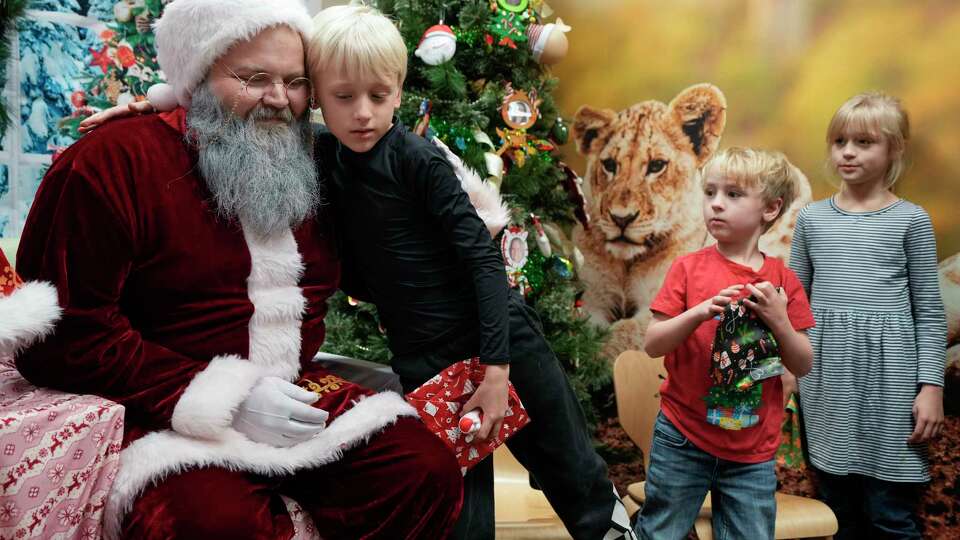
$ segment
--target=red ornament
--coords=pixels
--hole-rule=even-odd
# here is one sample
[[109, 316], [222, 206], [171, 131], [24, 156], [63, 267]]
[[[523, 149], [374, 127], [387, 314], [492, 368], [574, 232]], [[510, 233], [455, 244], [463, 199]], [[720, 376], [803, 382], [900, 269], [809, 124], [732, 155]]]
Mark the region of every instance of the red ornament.
[[105, 45], [100, 51], [96, 51], [93, 49], [89, 49], [93, 56], [93, 59], [90, 64], [92, 66], [99, 66], [105, 75], [109, 66], [113, 64], [113, 60], [110, 58], [108, 53], [109, 47]]
[[486, 45], [491, 46], [494, 42], [494, 37], [489, 34], [485, 34], [484, 39]]
[[87, 104], [86, 93], [82, 90], [77, 90], [71, 94], [71, 102], [75, 108], [79, 108], [84, 106]]
[[129, 47], [121, 46], [117, 48], [116, 56], [120, 63], [123, 68], [128, 68], [136, 64], [136, 58], [134, 52]]

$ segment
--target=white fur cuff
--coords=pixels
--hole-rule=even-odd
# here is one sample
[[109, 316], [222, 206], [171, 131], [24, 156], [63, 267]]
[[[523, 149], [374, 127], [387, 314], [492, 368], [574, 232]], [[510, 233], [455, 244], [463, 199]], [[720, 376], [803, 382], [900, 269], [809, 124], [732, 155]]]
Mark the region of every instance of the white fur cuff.
[[206, 368], [194, 377], [175, 406], [171, 422], [173, 430], [185, 435], [202, 439], [215, 440], [222, 438], [226, 430], [231, 426], [236, 409], [249, 394], [253, 386], [262, 375], [261, 371], [256, 365], [235, 355], [214, 357]]
[[53, 330], [55, 322], [60, 318], [61, 312], [58, 302], [58, 295], [54, 286], [45, 282], [26, 282], [14, 291], [10, 296], [0, 297], [0, 353], [12, 354], [49, 334]]

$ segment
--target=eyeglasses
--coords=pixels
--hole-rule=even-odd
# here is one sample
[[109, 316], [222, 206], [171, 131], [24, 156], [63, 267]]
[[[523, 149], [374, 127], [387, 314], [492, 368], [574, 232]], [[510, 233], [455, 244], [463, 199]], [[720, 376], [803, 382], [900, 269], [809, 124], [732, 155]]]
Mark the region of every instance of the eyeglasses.
[[255, 74], [244, 80], [228, 67], [223, 65], [224, 69], [241, 83], [241, 92], [248, 97], [257, 101], [261, 100], [268, 90], [274, 85], [282, 85], [287, 99], [291, 101], [298, 100], [306, 100], [312, 96], [312, 82], [306, 77], [298, 77], [286, 82], [282, 80], [275, 81], [273, 75], [261, 72]]

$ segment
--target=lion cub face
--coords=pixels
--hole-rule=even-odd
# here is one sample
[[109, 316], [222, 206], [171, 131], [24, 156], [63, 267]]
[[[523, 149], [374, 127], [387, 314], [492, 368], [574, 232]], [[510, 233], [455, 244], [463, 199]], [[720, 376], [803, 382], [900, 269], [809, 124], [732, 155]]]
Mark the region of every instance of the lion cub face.
[[584, 106], [576, 113], [573, 129], [579, 152], [587, 157], [586, 177], [589, 183], [594, 234], [602, 237], [605, 250], [615, 258], [626, 260], [643, 260], [676, 243], [673, 236], [701, 228], [699, 211], [702, 194], [696, 180], [696, 170], [715, 152], [725, 124], [725, 99], [721, 91], [712, 85], [702, 84], [685, 89], [669, 105], [656, 101], [645, 101], [617, 113]]

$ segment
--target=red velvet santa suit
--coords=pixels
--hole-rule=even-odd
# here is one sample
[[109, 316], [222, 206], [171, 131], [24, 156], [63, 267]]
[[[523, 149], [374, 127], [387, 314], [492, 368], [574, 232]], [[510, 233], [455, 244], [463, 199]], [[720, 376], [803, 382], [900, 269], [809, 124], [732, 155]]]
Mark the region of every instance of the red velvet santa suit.
[[[25, 279], [43, 279], [56, 285], [65, 314], [53, 335], [17, 359], [18, 370], [33, 383], [60, 389], [102, 395], [126, 406], [126, 428], [121, 468], [107, 507], [106, 534], [115, 534], [139, 495], [157, 481], [185, 470], [242, 471], [274, 478], [305, 470], [316, 470], [364, 447], [368, 439], [393, 424], [425, 446], [434, 461], [450, 454], [430, 454], [438, 440], [430, 433], [397, 418], [416, 414], [397, 393], [376, 394], [345, 381], [324, 393], [317, 405], [330, 413], [327, 429], [314, 439], [289, 448], [276, 448], [251, 441], [231, 426], [234, 412], [260, 377], [271, 374], [295, 382], [301, 375], [316, 381], [328, 375], [310, 364], [324, 337], [325, 301], [338, 284], [339, 268], [329, 234], [320, 221], [309, 220], [296, 229], [262, 240], [217, 217], [197, 168], [195, 151], [183, 142], [185, 111], [181, 110], [112, 122], [74, 144], [54, 163], [41, 184], [22, 236], [17, 268]], [[376, 485], [349, 485], [350, 463], [336, 465], [353, 493], [343, 493], [344, 502], [376, 494]], [[453, 496], [442, 510], [455, 518], [460, 496]], [[322, 511], [317, 524], [325, 539], [339, 536], [325, 532]], [[455, 492], [460, 483], [435, 469]], [[443, 527], [423, 531], [439, 537]], [[408, 471], [396, 470], [390, 482]], [[300, 501], [309, 512], [311, 501]], [[211, 511], [219, 501], [210, 500]]]

